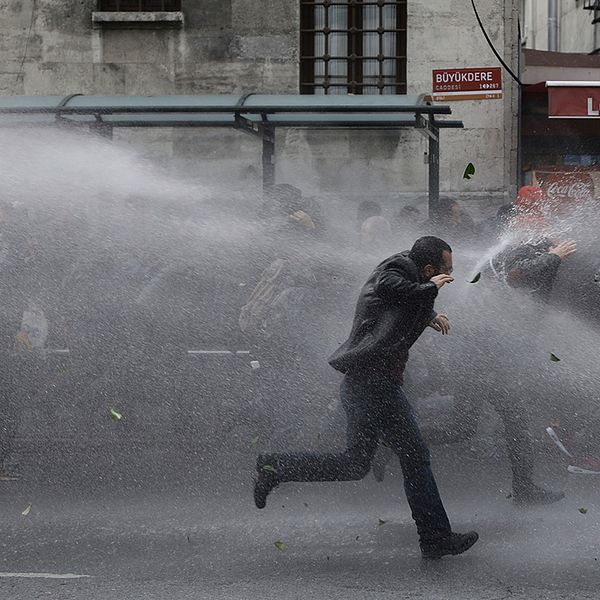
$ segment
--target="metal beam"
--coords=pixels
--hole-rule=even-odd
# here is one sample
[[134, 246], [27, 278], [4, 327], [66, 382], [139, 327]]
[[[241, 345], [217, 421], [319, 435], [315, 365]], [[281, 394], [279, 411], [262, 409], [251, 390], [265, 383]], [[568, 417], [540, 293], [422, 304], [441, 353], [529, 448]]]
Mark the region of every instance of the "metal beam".
[[417, 125], [417, 129], [425, 138], [435, 139], [439, 140], [439, 131], [436, 135], [432, 129], [430, 120], [426, 119], [421, 115], [417, 115], [416, 118]]
[[58, 113], [66, 115], [73, 114], [150, 114], [171, 113], [222, 114], [257, 114], [266, 115], [282, 113], [297, 113], [312, 114], [316, 113], [341, 114], [353, 113], [358, 114], [406, 113], [451, 115], [451, 108], [446, 105], [427, 105], [373, 106], [365, 105], [345, 106], [323, 105], [305, 106], [299, 105], [277, 106], [259, 106], [229, 107], [216, 105], [196, 106], [84, 106], [75, 107], [67, 105], [54, 108], [22, 107], [0, 108], [0, 113], [26, 114], [31, 113], [47, 114]]

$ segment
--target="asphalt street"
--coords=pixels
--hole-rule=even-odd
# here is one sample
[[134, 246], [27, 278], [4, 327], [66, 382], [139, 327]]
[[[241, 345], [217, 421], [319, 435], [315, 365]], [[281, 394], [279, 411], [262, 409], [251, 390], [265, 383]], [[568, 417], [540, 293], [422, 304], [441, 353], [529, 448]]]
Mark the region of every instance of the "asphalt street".
[[567, 499], [552, 507], [516, 508], [506, 496], [508, 475], [502, 463], [466, 463], [455, 453], [438, 452], [434, 460], [442, 493], [455, 530], [478, 529], [482, 540], [466, 555], [435, 561], [422, 561], [398, 472], [393, 472], [380, 485], [370, 476], [358, 483], [284, 485], [272, 495], [265, 511], [253, 509], [251, 497], [251, 462], [236, 465], [243, 475], [217, 479], [210, 475], [166, 478], [161, 484], [129, 487], [102, 481], [97, 486], [81, 482], [25, 476], [21, 481], [0, 483], [1, 531], [0, 599], [31, 600], [35, 598], [103, 600], [256, 599], [325, 599], [329, 600], [408, 599], [493, 600], [510, 599], [597, 599], [600, 587], [600, 555], [598, 478], [561, 476], [552, 483], [566, 489]]

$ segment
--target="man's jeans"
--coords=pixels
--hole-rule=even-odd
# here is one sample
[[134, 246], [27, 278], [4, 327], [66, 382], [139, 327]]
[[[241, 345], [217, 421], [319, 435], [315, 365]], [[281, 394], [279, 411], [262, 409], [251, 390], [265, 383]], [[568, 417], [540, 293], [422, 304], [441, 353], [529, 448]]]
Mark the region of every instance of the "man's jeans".
[[405, 492], [422, 542], [431, 541], [449, 534], [451, 529], [431, 468], [429, 451], [421, 435], [411, 407], [400, 385], [387, 377], [380, 375], [345, 375], [341, 385], [340, 395], [347, 417], [347, 450], [339, 454], [306, 453], [265, 455], [262, 459], [275, 468], [279, 482], [351, 481], [363, 479], [368, 472], [380, 439], [394, 451], [399, 458], [404, 478]]

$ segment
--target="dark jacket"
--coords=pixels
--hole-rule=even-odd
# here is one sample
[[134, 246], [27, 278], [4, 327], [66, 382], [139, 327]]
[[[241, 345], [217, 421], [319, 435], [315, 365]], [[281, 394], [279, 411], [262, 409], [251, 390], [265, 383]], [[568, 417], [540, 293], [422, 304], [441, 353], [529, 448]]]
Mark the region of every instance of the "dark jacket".
[[549, 253], [552, 244], [545, 238], [536, 243], [521, 244], [507, 249], [497, 255], [491, 260], [490, 265], [495, 275], [510, 287], [520, 289], [531, 294], [535, 298], [545, 301], [549, 298], [561, 261], [559, 256]]
[[432, 309], [439, 289], [433, 282], [422, 283], [416, 264], [408, 257], [407, 251], [388, 258], [377, 266], [361, 290], [357, 304], [352, 329], [348, 340], [337, 349], [329, 359], [329, 365], [343, 373], [380, 373], [393, 376], [400, 381], [408, 358], [408, 350], [413, 345], [436, 314]]

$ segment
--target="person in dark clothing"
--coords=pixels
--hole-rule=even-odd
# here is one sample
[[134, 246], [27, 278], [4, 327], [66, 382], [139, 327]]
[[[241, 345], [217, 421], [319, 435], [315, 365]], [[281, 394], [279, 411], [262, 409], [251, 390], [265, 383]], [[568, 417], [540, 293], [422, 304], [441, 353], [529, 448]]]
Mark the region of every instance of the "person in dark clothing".
[[454, 240], [469, 241], [473, 241], [480, 235], [480, 229], [464, 206], [453, 198], [446, 196], [441, 196], [438, 201], [437, 215], [434, 221], [429, 221], [425, 224], [432, 232], [438, 232], [448, 238], [451, 242]]
[[459, 554], [469, 549], [479, 538], [476, 532], [461, 534], [452, 532], [431, 468], [429, 450], [421, 435], [411, 407], [402, 389], [403, 374], [410, 349], [428, 325], [445, 335], [449, 330], [448, 318], [433, 311], [434, 302], [441, 287], [453, 281], [451, 247], [441, 239], [429, 236], [417, 240], [410, 251], [394, 255], [377, 266], [360, 292], [350, 336], [329, 359], [330, 365], [345, 375], [339, 392], [347, 417], [347, 450], [339, 454], [300, 453], [263, 454], [258, 457], [254, 496], [257, 508], [264, 508], [268, 494], [281, 483], [295, 481], [349, 481], [363, 479], [368, 472], [380, 438], [390, 446], [400, 459], [404, 477], [406, 494], [419, 535], [422, 554], [427, 558], [437, 558], [449, 554]]
[[[481, 415], [484, 400], [489, 402], [501, 419], [512, 473], [512, 497], [515, 503], [521, 505], [548, 504], [564, 499], [564, 493], [547, 490], [534, 484], [534, 444], [529, 424], [525, 386], [535, 384], [530, 372], [524, 367], [527, 352], [519, 351], [512, 338], [499, 335], [490, 335], [488, 320], [490, 298], [486, 297], [485, 306], [477, 307], [473, 302], [469, 326], [465, 325], [467, 340], [474, 351], [467, 370], [461, 372], [462, 358], [452, 367], [457, 380], [469, 380], [468, 388], [458, 385], [454, 395], [454, 416], [447, 428], [424, 431], [425, 437], [439, 444], [454, 443], [470, 439], [476, 434]], [[527, 325], [519, 314], [524, 307], [522, 300], [514, 296], [512, 288], [528, 294], [535, 300], [547, 302], [561, 262], [576, 250], [575, 242], [569, 241], [553, 244], [550, 240], [544, 238], [533, 242], [517, 244], [499, 253], [489, 261], [489, 266], [482, 276], [482, 285], [493, 293], [492, 302], [503, 288], [507, 291], [501, 297], [512, 306], [512, 318], [519, 328], [519, 334], [531, 344], [533, 333], [525, 329]], [[485, 377], [473, 377], [472, 373], [485, 373]]]
[[520, 289], [529, 293], [535, 298], [544, 301], [548, 300], [562, 260], [576, 251], [576, 243], [571, 240], [555, 244], [549, 239], [544, 237], [534, 241], [510, 247], [493, 257], [489, 262], [490, 269], [498, 279], [512, 288]]
[[382, 208], [380, 204], [372, 200], [365, 200], [358, 205], [357, 211], [356, 230], [360, 232], [361, 227], [364, 221], [372, 217], [377, 217], [382, 216], [383, 212]]

